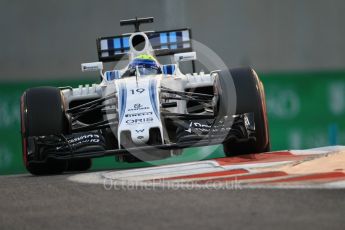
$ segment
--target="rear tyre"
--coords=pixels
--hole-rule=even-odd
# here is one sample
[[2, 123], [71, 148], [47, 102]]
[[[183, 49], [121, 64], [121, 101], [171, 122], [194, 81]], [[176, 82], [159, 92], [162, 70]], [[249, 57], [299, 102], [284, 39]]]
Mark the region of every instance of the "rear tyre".
[[27, 150], [28, 136], [40, 136], [58, 134], [66, 133], [68, 125], [64, 113], [63, 104], [60, 90], [58, 88], [50, 87], [38, 87], [36, 88], [32, 88], [24, 92], [23, 96], [21, 98], [21, 128], [23, 148], [23, 156], [26, 169], [33, 175], [40, 175], [61, 174], [67, 167], [67, 161], [63, 160], [47, 159], [45, 163], [30, 162], [31, 156], [29, 158]]
[[[266, 106], [264, 88], [262, 83], [253, 69], [249, 68], [238, 68], [234, 69], [230, 69], [231, 78], [236, 89], [236, 94], [237, 102], [235, 107], [232, 101], [231, 103], [231, 98], [226, 96], [230, 94], [221, 94], [220, 96], [223, 102], [221, 106], [225, 106], [221, 111], [226, 112], [229, 116], [229, 110], [233, 115], [232, 107], [236, 108], [235, 114], [252, 113], [254, 114], [254, 118], [250, 115], [249, 119], [255, 119], [254, 120], [255, 128], [255, 135], [256, 141], [245, 143], [237, 143], [232, 141], [226, 142], [223, 144], [225, 156], [230, 156], [242, 154], [267, 152], [270, 151], [269, 129], [266, 111]], [[230, 78], [228, 72], [220, 72], [219, 79], [221, 89], [220, 91], [226, 92], [226, 90], [223, 86], [229, 85]], [[224, 103], [224, 101], [228, 101], [228, 103]]]

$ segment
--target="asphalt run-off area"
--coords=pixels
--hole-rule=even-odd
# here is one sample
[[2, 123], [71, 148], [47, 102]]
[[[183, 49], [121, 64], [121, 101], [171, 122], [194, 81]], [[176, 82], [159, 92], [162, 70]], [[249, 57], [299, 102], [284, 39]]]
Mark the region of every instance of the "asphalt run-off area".
[[236, 229], [245, 227], [247, 229], [270, 228], [275, 229], [343, 229], [345, 209], [344, 191], [345, 183], [345, 146], [336, 146], [305, 150], [283, 151], [248, 155], [195, 162], [136, 169], [113, 171], [105, 171], [37, 177], [26, 174], [0, 177], [0, 209], [0, 219], [1, 229], [43, 229], [52, 228], [75, 229], [148, 229], [157, 228], [210, 229], [215, 226], [219, 229]]

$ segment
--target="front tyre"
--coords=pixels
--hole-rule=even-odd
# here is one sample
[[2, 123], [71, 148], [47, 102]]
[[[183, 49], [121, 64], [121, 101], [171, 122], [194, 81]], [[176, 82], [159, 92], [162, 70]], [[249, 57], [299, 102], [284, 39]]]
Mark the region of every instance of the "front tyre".
[[[34, 175], [41, 175], [60, 174], [66, 170], [68, 162], [64, 160], [47, 159], [45, 162], [32, 162], [32, 156], [28, 156], [28, 137], [33, 136], [41, 136], [66, 133], [68, 127], [64, 112], [64, 108], [62, 99], [61, 92], [58, 88], [50, 87], [39, 87], [35, 88], [32, 88], [24, 92], [21, 98], [21, 128], [23, 152], [24, 163], [27, 170]], [[39, 150], [36, 150], [33, 154], [37, 154]]]
[[[250, 116], [249, 119], [254, 119], [255, 129], [255, 141], [246, 143], [237, 143], [232, 141], [226, 142], [223, 145], [226, 156], [230, 156], [242, 154], [267, 152], [270, 151], [270, 145], [268, 121], [267, 119], [264, 89], [263, 85], [255, 71], [250, 68], [237, 68], [229, 70], [236, 89], [236, 95], [237, 101], [235, 114], [251, 113], [255, 116]], [[228, 75], [220, 71], [219, 77], [220, 87], [228, 85], [231, 80]], [[222, 97], [223, 101], [228, 101], [229, 106], [233, 106], [233, 102], [231, 102], [231, 98], [226, 98]], [[223, 108], [223, 111], [230, 111], [232, 108]], [[223, 87], [222, 92], [227, 91]], [[221, 97], [228, 94], [220, 95]], [[224, 106], [224, 102], [223, 104], [220, 106]]]

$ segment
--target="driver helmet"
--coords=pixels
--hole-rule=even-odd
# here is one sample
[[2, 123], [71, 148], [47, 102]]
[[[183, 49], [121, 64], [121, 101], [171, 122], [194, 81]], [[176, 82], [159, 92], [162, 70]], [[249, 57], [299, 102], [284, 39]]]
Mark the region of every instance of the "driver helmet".
[[137, 70], [138, 70], [140, 75], [152, 75], [161, 74], [162, 72], [160, 66], [160, 65], [156, 59], [151, 55], [145, 54], [141, 54], [133, 59], [128, 66], [128, 70], [131, 76], [134, 76]]

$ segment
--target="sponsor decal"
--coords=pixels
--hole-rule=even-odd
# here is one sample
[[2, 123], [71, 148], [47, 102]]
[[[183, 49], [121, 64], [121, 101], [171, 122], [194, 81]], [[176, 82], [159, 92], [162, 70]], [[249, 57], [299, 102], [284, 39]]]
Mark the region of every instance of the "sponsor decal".
[[190, 121], [189, 128], [184, 130], [187, 132], [192, 133], [202, 134], [200, 133], [207, 133], [211, 131], [211, 127], [213, 132], [223, 132], [227, 131], [227, 132], [231, 129], [230, 127], [226, 127], [222, 126], [221, 127], [217, 126], [213, 126], [213, 127], [209, 124], [205, 123], [197, 122], [192, 121], [191, 123]]
[[96, 134], [86, 134], [88, 135], [84, 135], [73, 138], [67, 141], [71, 144], [80, 143], [99, 143], [100, 141], [100, 136]]
[[207, 124], [203, 124], [198, 122], [190, 122], [189, 128], [184, 131], [191, 133], [193, 132], [194, 133], [202, 133], [209, 132], [211, 128], [211, 126]]
[[126, 120], [126, 124], [129, 125], [136, 125], [140, 124], [149, 123], [153, 122], [155, 120], [151, 117], [147, 117], [149, 118], [140, 118], [130, 119]]
[[150, 112], [142, 112], [140, 113], [126, 114], [125, 117], [138, 117], [151, 115], [154, 113]]
[[144, 110], [151, 109], [149, 107], [145, 106], [141, 105], [143, 104], [138, 103], [136, 104], [135, 105], [134, 103], [133, 108], [128, 109], [128, 111], [135, 111]]
[[[100, 143], [100, 135], [96, 134], [83, 134], [85, 135], [75, 136], [67, 140], [68, 141], [68, 145], [70, 145], [75, 148], [77, 146], [80, 144], [89, 143]], [[64, 144], [63, 146], [59, 146], [55, 148], [58, 151], [66, 148], [66, 146]]]

